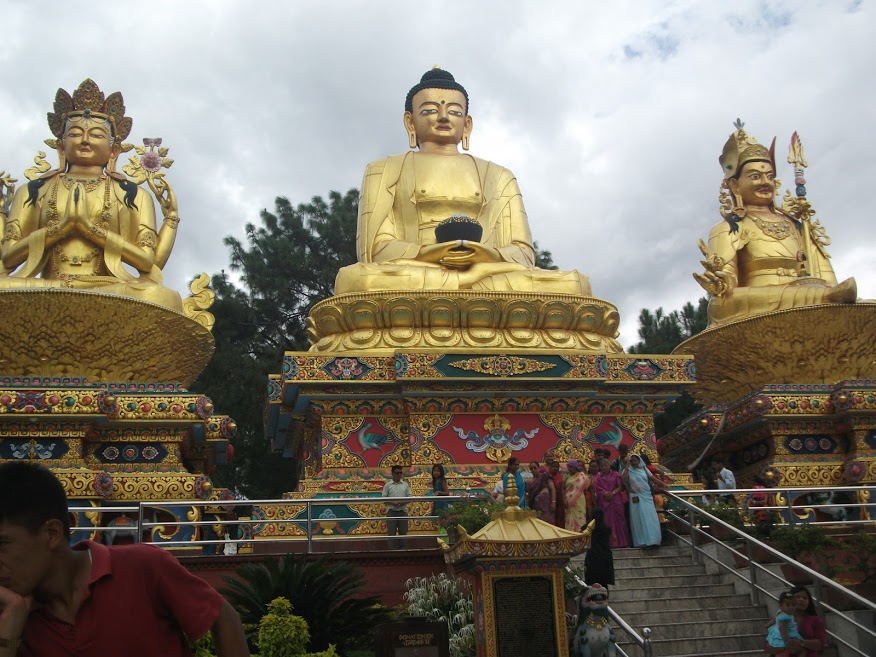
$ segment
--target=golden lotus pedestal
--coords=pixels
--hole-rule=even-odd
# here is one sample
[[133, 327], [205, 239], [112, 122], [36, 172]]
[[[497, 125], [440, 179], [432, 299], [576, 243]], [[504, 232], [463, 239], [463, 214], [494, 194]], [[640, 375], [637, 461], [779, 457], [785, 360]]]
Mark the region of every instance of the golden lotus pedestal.
[[564, 582], [564, 568], [572, 557], [585, 551], [590, 543], [590, 527], [583, 533], [565, 530], [537, 519], [535, 513], [513, 506], [493, 515], [491, 522], [470, 537], [460, 528], [461, 540], [453, 545], [441, 544], [446, 563], [471, 580], [478, 627], [476, 637], [478, 657], [500, 657], [504, 655], [568, 655]]
[[[155, 304], [115, 295], [63, 289], [0, 290], [0, 461], [32, 460], [48, 467], [58, 476], [74, 506], [95, 508], [75, 514], [74, 539], [96, 536], [89, 528], [121, 517], [107, 508], [145, 501], [159, 503], [152, 520], [181, 521], [203, 519], [201, 509], [184, 503], [188, 500], [221, 499], [228, 491], [215, 491], [206, 473], [228, 458], [228, 442], [237, 429], [230, 417], [214, 414], [212, 401], [185, 389], [212, 356], [213, 339], [208, 329], [191, 318]], [[156, 530], [154, 540], [196, 540], [207, 531], [203, 527], [181, 526]]]
[[702, 459], [719, 453], [727, 457], [740, 487], [750, 487], [756, 475], [784, 486], [830, 486], [876, 482], [876, 302], [854, 304], [822, 305], [773, 312], [709, 329], [680, 344], [676, 352], [694, 355], [698, 369], [694, 396], [712, 405], [657, 442], [662, 462], [673, 470], [687, 470]]
[[[647, 356], [567, 350], [513, 350], [497, 351], [399, 349], [390, 354], [289, 352], [284, 357], [282, 373], [270, 376], [266, 414], [266, 433], [276, 451], [302, 462], [302, 479], [289, 494], [289, 506], [255, 509], [265, 522], [257, 529], [262, 538], [304, 535], [304, 526], [293, 521], [306, 520], [306, 510], [295, 498], [338, 498], [338, 504], [324, 508], [316, 524], [331, 524], [333, 536], [386, 534], [383, 522], [375, 519], [385, 514], [379, 497], [393, 465], [401, 465], [415, 495], [431, 495], [431, 466], [443, 464], [451, 493], [490, 493], [512, 455], [525, 464], [553, 455], [564, 464], [571, 457], [591, 461], [595, 447], [615, 452], [620, 443], [650, 454], [656, 460], [653, 415], [693, 383], [693, 363], [690, 357]], [[410, 533], [434, 531], [432, 502], [411, 503]], [[343, 503], [344, 497], [375, 497], [374, 503]]]
[[623, 350], [617, 341], [619, 316], [614, 305], [599, 299], [574, 295], [460, 290], [427, 290], [423, 291], [395, 291], [345, 294], [329, 298], [313, 306], [308, 319], [308, 335], [314, 352], [339, 352], [343, 351], [391, 354], [400, 349], [464, 350], [529, 349], [581, 350], [621, 354]]

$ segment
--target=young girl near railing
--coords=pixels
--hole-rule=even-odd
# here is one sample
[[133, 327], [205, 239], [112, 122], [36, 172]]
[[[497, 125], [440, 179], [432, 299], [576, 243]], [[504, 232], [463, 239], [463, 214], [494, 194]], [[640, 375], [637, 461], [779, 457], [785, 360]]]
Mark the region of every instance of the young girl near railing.
[[794, 615], [796, 604], [793, 593], [783, 591], [778, 598], [779, 606], [775, 623], [769, 626], [767, 636], [767, 643], [772, 647], [785, 649], [778, 657], [788, 657], [803, 654], [804, 650], [801, 643], [802, 638], [798, 631]]

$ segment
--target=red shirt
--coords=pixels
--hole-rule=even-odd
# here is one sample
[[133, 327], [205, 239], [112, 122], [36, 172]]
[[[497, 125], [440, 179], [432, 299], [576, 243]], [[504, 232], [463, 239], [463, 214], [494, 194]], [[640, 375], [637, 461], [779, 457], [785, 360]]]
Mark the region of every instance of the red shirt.
[[73, 550], [90, 550], [92, 565], [88, 588], [73, 626], [42, 609], [31, 612], [23, 636], [23, 643], [18, 652], [20, 657], [97, 657], [115, 655], [130, 657], [187, 657], [191, 655], [186, 638], [198, 639], [210, 629], [218, 617], [222, 598], [211, 586], [185, 569], [170, 553], [153, 545], [129, 545], [109, 547], [89, 541], [83, 541], [74, 545]]

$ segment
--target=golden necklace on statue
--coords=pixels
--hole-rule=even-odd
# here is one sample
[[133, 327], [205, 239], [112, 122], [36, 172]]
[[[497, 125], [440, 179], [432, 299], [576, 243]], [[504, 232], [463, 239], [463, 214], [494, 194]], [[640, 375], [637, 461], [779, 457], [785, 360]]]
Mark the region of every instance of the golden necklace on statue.
[[786, 218], [779, 215], [779, 220], [775, 221], [768, 220], [759, 216], [755, 213], [749, 212], [748, 214], [765, 234], [778, 240], [783, 240], [790, 236], [792, 227], [791, 222]]
[[101, 183], [106, 180], [106, 175], [103, 175], [97, 178], [83, 179], [75, 178], [71, 176], [63, 176], [62, 181], [66, 189], [71, 190], [75, 185], [80, 184], [84, 185], [85, 191], [90, 192], [97, 188]]

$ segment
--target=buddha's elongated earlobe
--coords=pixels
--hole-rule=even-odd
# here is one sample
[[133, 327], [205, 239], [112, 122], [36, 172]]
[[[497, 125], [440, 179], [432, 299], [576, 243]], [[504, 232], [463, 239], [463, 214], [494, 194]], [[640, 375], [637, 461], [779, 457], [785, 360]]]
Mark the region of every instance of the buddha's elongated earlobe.
[[469, 149], [469, 135], [465, 134], [462, 137], [462, 147], [464, 151], [468, 151]]
[[413, 149], [417, 148], [417, 141], [416, 134], [413, 130], [408, 132], [409, 140], [409, 146], [412, 150]]

